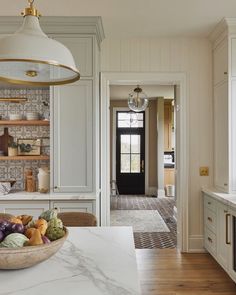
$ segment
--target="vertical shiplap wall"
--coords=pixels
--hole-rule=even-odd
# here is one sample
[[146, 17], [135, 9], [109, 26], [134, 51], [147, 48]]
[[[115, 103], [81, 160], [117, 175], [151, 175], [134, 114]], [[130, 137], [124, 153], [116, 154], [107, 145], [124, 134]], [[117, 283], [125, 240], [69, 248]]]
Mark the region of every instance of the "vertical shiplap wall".
[[[203, 243], [203, 212], [201, 192], [201, 186], [212, 186], [213, 156], [213, 135], [212, 115], [213, 111], [212, 104], [212, 47], [210, 41], [204, 38], [149, 38], [145, 39], [105, 39], [102, 44], [101, 57], [101, 70], [111, 72], [185, 72], [187, 75], [187, 85], [188, 83], [187, 95], [189, 111], [189, 167], [189, 250], [201, 250]], [[199, 177], [199, 166], [210, 166], [210, 177]]]

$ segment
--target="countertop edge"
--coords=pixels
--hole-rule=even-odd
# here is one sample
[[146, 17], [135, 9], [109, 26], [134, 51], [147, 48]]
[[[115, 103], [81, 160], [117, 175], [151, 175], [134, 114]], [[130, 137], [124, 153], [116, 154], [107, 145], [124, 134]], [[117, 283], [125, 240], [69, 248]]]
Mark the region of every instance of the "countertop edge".
[[221, 192], [213, 188], [202, 188], [202, 192], [215, 199], [235, 209], [236, 209], [236, 194], [226, 193]]

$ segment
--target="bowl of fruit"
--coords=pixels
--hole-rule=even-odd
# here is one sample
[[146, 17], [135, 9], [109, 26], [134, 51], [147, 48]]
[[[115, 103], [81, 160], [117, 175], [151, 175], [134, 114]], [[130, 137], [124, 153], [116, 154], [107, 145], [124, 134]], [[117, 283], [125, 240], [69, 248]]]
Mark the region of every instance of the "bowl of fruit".
[[13, 216], [8, 214], [0, 214], [0, 269], [18, 269], [27, 268], [46, 260], [57, 252], [62, 246], [68, 235], [68, 230], [63, 225], [62, 221], [57, 216], [57, 209], [49, 210], [42, 213], [37, 220], [33, 220], [33, 217], [28, 215]]

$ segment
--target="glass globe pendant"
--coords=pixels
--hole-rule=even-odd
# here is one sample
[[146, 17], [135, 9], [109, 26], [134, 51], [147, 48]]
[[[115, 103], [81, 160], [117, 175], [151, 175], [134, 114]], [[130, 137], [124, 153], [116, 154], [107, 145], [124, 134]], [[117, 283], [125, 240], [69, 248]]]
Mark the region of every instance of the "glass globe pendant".
[[131, 110], [135, 112], [139, 112], [143, 111], [147, 108], [148, 104], [148, 100], [147, 96], [142, 90], [139, 86], [138, 84], [137, 86], [133, 91], [133, 92], [129, 94], [128, 102], [128, 106], [130, 109]]
[[9, 83], [38, 86], [45, 86], [66, 84], [79, 80], [80, 76], [78, 69], [77, 69], [71, 52], [62, 44], [46, 36], [40, 27], [39, 20], [40, 15], [37, 9], [33, 5], [34, 0], [28, 0], [29, 5], [22, 14], [24, 18], [23, 24], [14, 34], [5, 36], [0, 39], [0, 80]]

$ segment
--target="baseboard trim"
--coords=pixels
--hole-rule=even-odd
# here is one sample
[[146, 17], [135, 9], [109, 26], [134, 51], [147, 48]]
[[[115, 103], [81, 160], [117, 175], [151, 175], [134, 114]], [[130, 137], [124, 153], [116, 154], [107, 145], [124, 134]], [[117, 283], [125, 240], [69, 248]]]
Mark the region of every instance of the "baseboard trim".
[[157, 187], [148, 187], [148, 195], [155, 195], [156, 197], [157, 193]]
[[204, 253], [207, 251], [204, 248], [204, 239], [203, 235], [190, 235], [189, 238], [189, 243], [188, 252], [191, 253]]
[[163, 189], [157, 189], [157, 196], [160, 197], [165, 197], [165, 190]]

